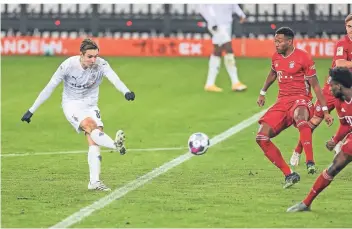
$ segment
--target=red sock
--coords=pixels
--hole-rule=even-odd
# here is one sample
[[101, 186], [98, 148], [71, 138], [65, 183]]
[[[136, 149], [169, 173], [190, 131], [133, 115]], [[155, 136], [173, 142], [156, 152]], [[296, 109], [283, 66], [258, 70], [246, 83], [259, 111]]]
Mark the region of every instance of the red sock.
[[295, 152], [301, 154], [303, 149], [303, 147], [300, 140], [299, 140], [297, 145], [294, 151]]
[[[294, 152], [301, 154], [303, 150], [303, 147], [301, 141], [299, 140], [295, 149]], [[316, 125], [312, 124], [309, 120], [308, 124], [312, 130], [312, 134], [313, 132], [316, 127]]]
[[307, 121], [300, 121], [297, 123], [297, 127], [300, 133], [300, 141], [303, 146], [306, 156], [306, 162], [310, 161], [314, 162], [313, 156], [312, 137], [312, 130], [310, 126]]
[[259, 133], [256, 138], [256, 140], [258, 144], [264, 152], [265, 156], [277, 167], [283, 172], [285, 176], [291, 174], [291, 170], [283, 158], [278, 148], [271, 142], [269, 137]]
[[308, 206], [310, 206], [313, 201], [319, 194], [322, 191], [330, 184], [333, 179], [333, 177], [327, 174], [327, 170], [325, 169], [316, 180], [310, 192], [309, 193], [303, 201], [304, 204]]

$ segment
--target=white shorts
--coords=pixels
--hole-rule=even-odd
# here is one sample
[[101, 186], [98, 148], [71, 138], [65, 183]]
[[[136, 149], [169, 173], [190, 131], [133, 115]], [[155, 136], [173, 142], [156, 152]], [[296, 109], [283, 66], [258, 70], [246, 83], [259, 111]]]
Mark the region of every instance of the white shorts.
[[75, 102], [71, 102], [73, 103], [66, 103], [62, 105], [63, 110], [65, 115], [67, 119], [79, 134], [82, 130], [80, 127], [81, 122], [85, 119], [89, 117], [93, 119], [96, 123], [98, 127], [103, 127], [103, 123], [101, 119], [100, 109], [96, 106], [88, 105], [81, 103]]
[[212, 30], [212, 28], [208, 28], [212, 36], [212, 43], [216, 45], [220, 45], [220, 46], [231, 41], [232, 39], [232, 25], [231, 24], [227, 25], [219, 25], [216, 31]]

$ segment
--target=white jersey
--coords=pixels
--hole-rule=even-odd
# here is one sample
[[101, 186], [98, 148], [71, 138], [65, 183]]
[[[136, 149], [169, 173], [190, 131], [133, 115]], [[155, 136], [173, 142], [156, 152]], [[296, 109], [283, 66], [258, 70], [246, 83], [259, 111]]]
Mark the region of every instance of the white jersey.
[[116, 73], [112, 70], [107, 61], [99, 57], [97, 59], [95, 63], [92, 67], [85, 69], [84, 70], [80, 63], [80, 56], [73, 56], [68, 58], [62, 63], [54, 74], [49, 82], [39, 95], [33, 105], [29, 110], [30, 112], [34, 113], [40, 105], [48, 99], [56, 87], [63, 81], [64, 85], [62, 96], [62, 105], [69, 102], [79, 102], [94, 106], [98, 104], [99, 86], [102, 82], [104, 76], [108, 78], [108, 79], [116, 88], [118, 90], [124, 94], [130, 91], [119, 78]]
[[222, 26], [230, 24], [232, 24], [232, 20], [233, 20], [232, 16], [235, 12], [239, 17], [244, 18], [246, 17], [245, 13], [241, 9], [238, 4], [201, 4], [199, 7], [200, 14], [202, 15], [207, 22], [208, 26], [209, 27], [218, 26]]

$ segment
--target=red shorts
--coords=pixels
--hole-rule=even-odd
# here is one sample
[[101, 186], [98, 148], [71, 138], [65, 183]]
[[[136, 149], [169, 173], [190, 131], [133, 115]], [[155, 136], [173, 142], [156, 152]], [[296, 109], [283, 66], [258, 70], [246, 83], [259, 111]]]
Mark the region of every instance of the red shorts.
[[294, 97], [284, 98], [279, 98], [275, 104], [269, 108], [269, 110], [259, 119], [259, 124], [263, 123], [267, 123], [274, 131], [276, 135], [293, 124], [296, 125], [294, 122], [294, 111], [298, 106], [302, 106], [306, 107], [309, 111], [310, 115], [309, 119], [311, 118], [314, 112], [314, 107], [309, 97], [299, 96]]
[[345, 140], [342, 146], [341, 150], [345, 153], [352, 156], [352, 133], [349, 133], [345, 138]]
[[[323, 94], [325, 98], [327, 105], [329, 113], [335, 108], [335, 104], [336, 98], [331, 94], [329, 86], [324, 86], [323, 90]], [[324, 112], [322, 111], [320, 102], [317, 100], [315, 103], [314, 108], [315, 106], [314, 115], [321, 118], [325, 117], [324, 116]]]

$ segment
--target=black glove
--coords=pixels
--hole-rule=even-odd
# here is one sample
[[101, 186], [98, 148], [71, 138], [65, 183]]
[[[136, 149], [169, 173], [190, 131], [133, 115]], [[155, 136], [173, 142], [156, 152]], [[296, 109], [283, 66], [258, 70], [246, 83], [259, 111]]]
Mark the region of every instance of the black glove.
[[212, 29], [213, 31], [217, 31], [218, 27], [217, 25], [213, 26]]
[[31, 118], [33, 115], [33, 113], [32, 113], [28, 110], [23, 116], [21, 119], [21, 121], [27, 121], [25, 122], [30, 123], [31, 119]]
[[133, 101], [135, 99], [135, 95], [134, 92], [127, 92], [125, 95], [125, 99], [129, 101]]

